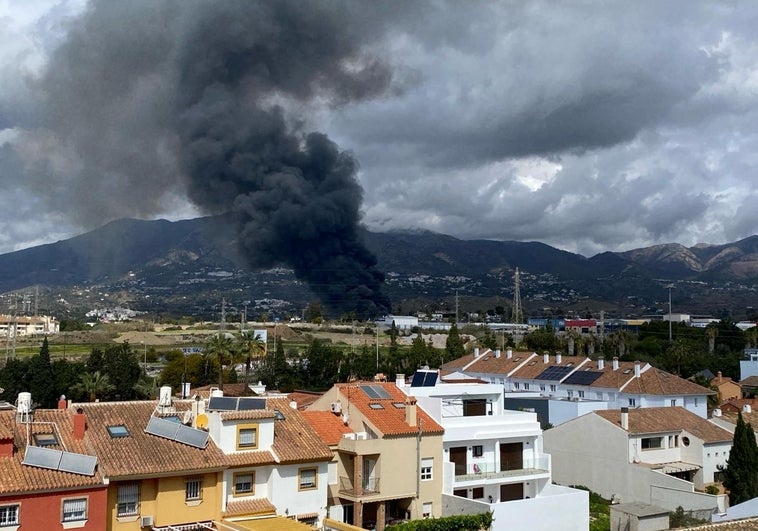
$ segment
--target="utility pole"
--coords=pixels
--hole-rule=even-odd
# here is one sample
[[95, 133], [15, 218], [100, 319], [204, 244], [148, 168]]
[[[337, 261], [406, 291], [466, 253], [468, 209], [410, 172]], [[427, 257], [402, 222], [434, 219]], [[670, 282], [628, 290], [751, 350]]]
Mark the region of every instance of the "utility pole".
[[668, 296], [669, 318], [669, 342], [672, 342], [672, 304], [671, 291], [674, 286], [672, 285], [674, 284], [670, 284], [667, 286], [668, 290]]
[[220, 327], [222, 332], [225, 331], [226, 326], [225, 316], [226, 318], [226, 307], [225, 309], [226, 303], [225, 298], [222, 298], [221, 317], [221, 327]]
[[455, 293], [455, 322], [457, 328], [459, 321], [459, 288], [456, 288]]
[[512, 317], [511, 322], [514, 324], [521, 324], [523, 321], [523, 314], [521, 306], [520, 285], [520, 280], [518, 266], [515, 271], [514, 278], [514, 294], [512, 308]]

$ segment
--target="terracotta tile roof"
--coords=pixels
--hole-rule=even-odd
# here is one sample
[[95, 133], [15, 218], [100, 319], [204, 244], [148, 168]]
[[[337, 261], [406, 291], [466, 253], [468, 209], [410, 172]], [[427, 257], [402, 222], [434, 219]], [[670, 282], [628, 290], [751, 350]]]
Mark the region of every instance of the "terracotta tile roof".
[[[728, 431], [715, 425], [707, 420], [681, 407], [660, 407], [658, 408], [644, 408], [630, 409], [628, 418], [629, 426], [628, 433], [633, 434], [641, 434], [685, 431], [701, 439], [706, 443], [732, 441], [733, 435]], [[616, 426], [621, 426], [621, 414], [619, 409], [613, 410], [599, 410], [592, 412]]]
[[[562, 356], [559, 364], [557, 356], [548, 356], [548, 363], [544, 363], [544, 355], [535, 355], [527, 363], [523, 365], [511, 375], [512, 378], [527, 379], [532, 379], [536, 378], [546, 370], [552, 367], [567, 367], [572, 369], [572, 372], [578, 368], [584, 368], [585, 364], [589, 361], [589, 358], [577, 356]], [[568, 372], [562, 379], [572, 373]]]
[[249, 515], [255, 515], [276, 514], [276, 507], [266, 498], [244, 498], [246, 499], [232, 500], [227, 503], [226, 510], [223, 514], [225, 517]]
[[242, 451], [230, 453], [225, 455], [225, 462], [230, 467], [256, 466], [270, 464], [277, 464], [277, 457], [270, 450], [248, 450], [246, 451]]
[[[420, 426], [412, 426], [407, 423], [405, 408], [394, 407], [393, 403], [404, 403], [407, 397], [394, 383], [376, 382], [356, 382], [347, 384], [336, 384], [342, 394], [350, 403], [351, 407], [357, 407], [363, 416], [384, 436], [392, 436], [417, 435]], [[445, 432], [443, 428], [419, 406], [417, 406], [417, 419], [422, 422], [423, 432], [428, 434]], [[387, 399], [371, 398], [358, 386], [362, 385], [381, 386], [391, 398]], [[379, 409], [372, 408], [369, 404], [378, 404], [383, 407]]]
[[[246, 393], [246, 387], [244, 383], [225, 383], [223, 389], [223, 396], [229, 397], [252, 396], [256, 395], [248, 389]], [[190, 396], [199, 395], [201, 398], [208, 399], [212, 389], [218, 389], [218, 384], [214, 385], [208, 385], [190, 389]], [[182, 395], [179, 392], [177, 396]]]
[[335, 414], [330, 411], [303, 411], [302, 414], [306, 421], [311, 425], [321, 438], [325, 444], [332, 446], [337, 445], [344, 434], [354, 432], [351, 428], [343, 422], [340, 416]]
[[328, 446], [323, 442], [317, 433], [304, 418], [301, 412], [290, 407], [288, 398], [267, 398], [267, 406], [271, 409], [278, 409], [283, 415], [285, 419], [275, 421], [273, 451], [281, 463], [311, 461], [329, 461], [332, 457], [332, 453]]
[[307, 408], [311, 404], [317, 400], [323, 393], [318, 392], [297, 390], [289, 393], [288, 397], [291, 401], [295, 401], [298, 407], [301, 411]]
[[632, 378], [628, 384], [623, 388], [623, 392], [630, 394], [673, 395], [712, 395], [716, 393], [691, 381], [687, 380], [653, 367], [646, 364], [641, 369], [641, 373], [639, 378]]
[[[15, 411], [0, 411], [0, 425], [3, 433], [10, 433], [13, 440], [14, 450], [13, 455], [8, 457], [0, 457], [0, 494], [20, 493], [58, 489], [64, 490], [91, 487], [104, 486], [101, 471], [101, 463], [98, 459], [98, 465], [94, 476], [88, 476], [24, 465], [22, 463], [27, 448], [26, 426], [16, 422]], [[68, 410], [49, 410], [37, 409], [34, 414], [34, 422], [54, 423], [57, 428], [56, 434], [64, 445], [52, 446], [50, 448], [92, 456], [96, 454], [90, 450], [83, 441], [74, 440], [72, 435], [73, 431], [72, 411]], [[41, 425], [33, 424], [32, 433], [52, 433], [52, 424]]]
[[597, 388], [618, 390], [634, 378], [634, 362], [618, 362], [618, 368], [613, 370], [613, 361], [605, 362], [603, 370], [598, 369], [597, 362], [593, 362], [593, 371], [602, 372], [601, 376], [591, 383], [590, 387]]
[[512, 356], [508, 359], [506, 351], [501, 351], [500, 357], [497, 357], [495, 352], [489, 349], [485, 349], [475, 358], [473, 354], [467, 355], [442, 365], [441, 368], [441, 374], [448, 374], [457, 370], [465, 372], [474, 372], [478, 373], [508, 375], [531, 359], [538, 356], [532, 352], [516, 351], [512, 352]]
[[750, 376], [740, 381], [739, 384], [744, 387], [758, 387], [758, 376]]
[[741, 411], [745, 405], [750, 405], [752, 410], [758, 409], [758, 399], [739, 399], [733, 398], [722, 403], [719, 407], [723, 410], [730, 410], [736, 412]]
[[250, 420], [271, 418], [275, 418], [275, 413], [272, 409], [268, 409], [229, 411], [224, 411], [219, 413], [222, 420]]
[[[155, 401], [132, 401], [73, 404], [72, 408], [82, 408], [87, 418], [87, 427], [85, 441], [99, 458], [103, 473], [111, 478], [148, 476], [156, 474], [224, 468], [226, 464], [224, 454], [210, 439], [206, 448], [201, 449], [147, 433], [144, 431], [156, 405]], [[111, 425], [125, 425], [129, 432], [129, 436], [116, 438], [110, 436], [106, 428]], [[189, 401], [175, 401], [174, 405], [181, 414], [190, 408]]]

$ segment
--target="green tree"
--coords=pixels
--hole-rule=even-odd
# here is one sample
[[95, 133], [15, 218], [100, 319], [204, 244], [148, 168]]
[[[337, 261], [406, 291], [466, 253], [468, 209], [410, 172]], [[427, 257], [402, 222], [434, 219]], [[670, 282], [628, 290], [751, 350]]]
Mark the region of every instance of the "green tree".
[[218, 377], [219, 389], [223, 390], [223, 367], [226, 360], [231, 354], [233, 350], [233, 344], [232, 339], [222, 332], [210, 337], [206, 343], [205, 352], [207, 357], [214, 358], [218, 361]]
[[457, 325], [453, 323], [448, 333], [445, 346], [445, 361], [453, 360], [462, 357], [465, 353], [464, 345], [459, 333]]
[[110, 381], [108, 375], [103, 374], [96, 370], [94, 373], [85, 372], [80, 377], [80, 382], [73, 387], [74, 391], [84, 395], [90, 402], [94, 402], [100, 394], [101, 395], [106, 394], [116, 388]]
[[47, 337], [45, 337], [39, 351], [39, 354], [32, 357], [30, 361], [26, 381], [28, 386], [28, 390], [32, 395], [33, 400], [43, 407], [48, 408], [54, 407], [58, 397], [63, 391], [55, 388], [55, 380], [52, 367]]
[[244, 381], [246, 394], [249, 387], [250, 373], [254, 359], [260, 359], [266, 351], [266, 345], [261, 336], [253, 331], [243, 331], [238, 339], [239, 343], [239, 349], [243, 354], [245, 358], [245, 366]]
[[142, 375], [142, 371], [136, 354], [127, 341], [121, 344], [108, 346], [103, 354], [103, 368], [101, 372], [108, 377], [110, 382], [113, 386], [110, 392], [103, 393], [108, 399], [125, 400], [133, 399], [137, 396], [134, 388]]
[[739, 412], [733, 439], [733, 443], [724, 473], [724, 485], [729, 491], [730, 505], [738, 504], [758, 496], [758, 448], [752, 426], [745, 421]]

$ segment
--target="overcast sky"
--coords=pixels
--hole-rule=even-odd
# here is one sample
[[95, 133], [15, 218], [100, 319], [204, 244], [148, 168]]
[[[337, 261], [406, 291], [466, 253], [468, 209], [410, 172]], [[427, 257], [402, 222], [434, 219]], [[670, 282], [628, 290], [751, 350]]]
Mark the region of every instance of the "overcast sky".
[[[299, 94], [291, 87], [267, 89], [265, 101], [281, 107], [298, 130], [323, 132], [357, 159], [363, 194], [362, 220], [371, 231], [426, 229], [468, 239], [539, 241], [587, 256], [663, 243], [726, 243], [758, 233], [758, 2], [633, 1], [629, 2], [433, 2], [374, 4], [345, 3], [344, 26], [364, 58], [372, 57], [377, 90], [364, 87], [329, 87], [328, 93]], [[88, 7], [85, 1], [0, 0], [0, 253], [74, 236], [119, 217], [183, 219], [203, 212], [189, 200], [171, 144], [178, 140], [161, 127], [162, 105], [178, 87], [167, 58], [178, 53], [173, 41], [185, 37], [189, 24], [176, 22], [175, 11], [208, 11], [190, 2], [126, 2], [124, 7]], [[113, 57], [122, 68], [118, 75], [106, 70]], [[204, 53], [195, 41], [192, 54]]]

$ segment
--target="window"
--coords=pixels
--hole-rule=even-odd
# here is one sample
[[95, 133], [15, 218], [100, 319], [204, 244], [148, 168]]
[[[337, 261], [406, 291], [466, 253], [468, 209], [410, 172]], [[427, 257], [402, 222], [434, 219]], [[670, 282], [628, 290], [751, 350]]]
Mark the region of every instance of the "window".
[[474, 445], [472, 448], [472, 456], [475, 457], [482, 457], [483, 455], [483, 445]]
[[63, 500], [62, 509], [62, 522], [68, 522], [87, 520], [87, 498], [78, 498], [76, 499], [67, 499]]
[[128, 483], [118, 486], [117, 503], [117, 516], [132, 516], [138, 514], [139, 492], [139, 483]]
[[430, 518], [432, 515], [432, 502], [424, 502], [422, 506], [422, 518]]
[[629, 398], [628, 401], [628, 405], [631, 407], [636, 407], [636, 399], [634, 398]]
[[299, 490], [315, 489], [317, 486], [317, 468], [308, 468], [304, 469], [299, 469]]
[[254, 494], [254, 473], [251, 472], [249, 473], [234, 474], [234, 491], [233, 491], [235, 495], [248, 494]]
[[662, 448], [662, 443], [663, 437], [653, 437], [651, 438], [642, 438], [641, 445], [643, 450], [653, 449], [657, 449]]
[[433, 477], [433, 458], [422, 458], [421, 462], [420, 475], [420, 480], [431, 480]]
[[551, 392], [555, 392], [557, 388], [557, 386], [553, 384], [550, 385], [550, 390]]
[[694, 406], [697, 407], [698, 405], [698, 399], [696, 396], [694, 399]]
[[484, 488], [482, 487], [477, 487], [472, 489], [472, 498], [475, 499], [480, 499], [484, 498]]
[[38, 433], [33, 435], [34, 440], [36, 445], [41, 447], [50, 446], [54, 446], [58, 445], [58, 441], [54, 433]]
[[573, 390], [568, 390], [567, 392], [567, 396], [570, 398], [572, 398], [574, 394]]
[[580, 398], [584, 398], [585, 396], [585, 392], [583, 390], [579, 390], [578, 393], [578, 397]]
[[670, 402], [670, 406], [673, 407], [677, 406], [676, 399], [672, 399]]
[[186, 480], [185, 487], [185, 501], [197, 501], [202, 499], [202, 478], [194, 477]]
[[546, 386], [544, 384], [540, 384], [540, 391], [544, 391], [546, 390]]
[[681, 440], [683, 446], [688, 447], [690, 443], [690, 439], [687, 436], [683, 436]]
[[528, 383], [524, 383], [524, 388], [525, 390], [529, 390], [530, 386], [530, 384]]
[[125, 425], [113, 425], [111, 426], [107, 426], [107, 430], [111, 438], [121, 438], [130, 436], [128, 429]]
[[520, 383], [518, 382], [514, 382], [514, 389], [518, 390], [520, 387]]
[[19, 504], [11, 505], [0, 506], [0, 526], [19, 525]]
[[257, 425], [237, 425], [237, 450], [252, 449], [257, 448]]

